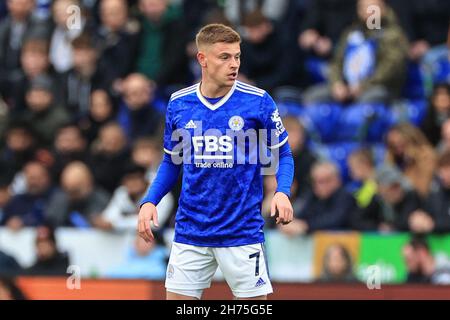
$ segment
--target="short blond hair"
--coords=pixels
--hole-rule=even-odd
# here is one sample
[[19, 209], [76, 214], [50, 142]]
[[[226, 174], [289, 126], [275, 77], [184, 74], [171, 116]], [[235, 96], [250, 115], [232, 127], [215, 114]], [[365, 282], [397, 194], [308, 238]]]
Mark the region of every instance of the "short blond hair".
[[234, 30], [230, 27], [223, 24], [208, 24], [200, 29], [196, 36], [196, 42], [197, 48], [203, 45], [210, 45], [221, 42], [230, 43], [241, 43], [241, 38], [239, 34]]

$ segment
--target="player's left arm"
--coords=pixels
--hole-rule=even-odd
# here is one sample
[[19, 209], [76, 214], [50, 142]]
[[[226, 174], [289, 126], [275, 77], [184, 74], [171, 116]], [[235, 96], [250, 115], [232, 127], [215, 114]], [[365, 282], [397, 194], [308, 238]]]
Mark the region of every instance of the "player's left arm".
[[294, 163], [292, 153], [288, 141], [288, 135], [284, 127], [276, 105], [270, 95], [265, 93], [263, 97], [261, 106], [262, 108], [261, 112], [264, 116], [264, 126], [267, 131], [267, 145], [273, 154], [278, 154], [278, 169], [276, 174], [277, 186], [276, 192], [271, 203], [271, 217], [276, 216], [276, 223], [289, 224], [293, 219], [293, 210], [290, 198], [290, 191], [294, 175]]

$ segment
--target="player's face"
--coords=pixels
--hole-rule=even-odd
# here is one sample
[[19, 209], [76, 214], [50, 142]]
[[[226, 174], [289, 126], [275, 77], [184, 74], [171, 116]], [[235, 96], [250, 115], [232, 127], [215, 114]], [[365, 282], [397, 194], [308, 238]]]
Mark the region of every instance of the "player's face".
[[207, 73], [208, 77], [218, 84], [220, 86], [232, 86], [237, 77], [240, 64], [240, 54], [241, 56], [240, 45], [238, 42], [234, 43], [228, 43], [220, 42], [208, 46], [204, 52], [200, 52], [199, 54], [204, 56], [199, 59], [205, 73]]

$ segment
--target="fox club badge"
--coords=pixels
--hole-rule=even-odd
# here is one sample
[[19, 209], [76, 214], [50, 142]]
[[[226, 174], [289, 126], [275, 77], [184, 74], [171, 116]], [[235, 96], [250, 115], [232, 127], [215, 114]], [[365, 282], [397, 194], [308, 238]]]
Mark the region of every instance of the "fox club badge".
[[230, 118], [228, 123], [231, 130], [236, 131], [237, 131], [241, 130], [244, 126], [244, 121], [242, 117], [235, 115], [237, 116], [233, 116]]

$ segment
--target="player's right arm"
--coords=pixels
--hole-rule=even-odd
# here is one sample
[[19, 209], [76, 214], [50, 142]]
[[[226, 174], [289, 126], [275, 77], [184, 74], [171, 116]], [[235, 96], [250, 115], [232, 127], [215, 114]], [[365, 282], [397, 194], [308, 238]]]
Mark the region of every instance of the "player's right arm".
[[152, 183], [145, 197], [141, 201], [138, 222], [138, 228], [139, 234], [145, 241], [149, 242], [155, 240], [151, 228], [151, 223], [152, 221], [157, 228], [158, 224], [157, 210], [156, 206], [167, 193], [173, 188], [177, 181], [182, 165], [173, 163], [170, 155], [165, 154], [155, 179]]
[[173, 188], [177, 181], [181, 168], [181, 164], [175, 164], [172, 160], [173, 151], [175, 143], [172, 139], [172, 135], [174, 128], [172, 121], [172, 113], [171, 102], [169, 102], [166, 113], [166, 117], [164, 135], [164, 157], [161, 163], [156, 176], [145, 196], [141, 201], [138, 222], [138, 231], [140, 236], [147, 242], [153, 241], [154, 237], [151, 228], [151, 222], [158, 228], [158, 216], [156, 207], [163, 197]]

